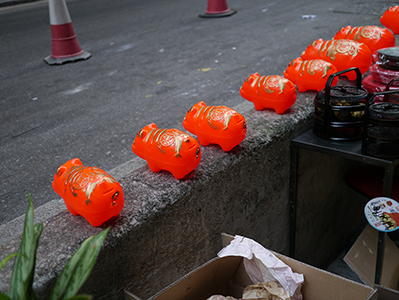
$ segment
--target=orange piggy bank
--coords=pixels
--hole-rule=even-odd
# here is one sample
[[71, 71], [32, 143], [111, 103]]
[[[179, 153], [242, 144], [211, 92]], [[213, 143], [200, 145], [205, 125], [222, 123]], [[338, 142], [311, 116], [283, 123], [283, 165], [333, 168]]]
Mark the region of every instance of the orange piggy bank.
[[[363, 75], [366, 71], [367, 72], [372, 63], [372, 54], [369, 48], [364, 44], [348, 39], [336, 39], [324, 41], [323, 39], [318, 39], [308, 46], [306, 50], [302, 53], [301, 57], [303, 60], [322, 59], [331, 63], [337, 68], [337, 71], [342, 71], [353, 67], [357, 67]], [[344, 75], [350, 80], [355, 80], [357, 75], [353, 72], [349, 72]]]
[[371, 52], [372, 53], [380, 49], [395, 46], [395, 38], [393, 33], [388, 29], [376, 26], [365, 26], [357, 27], [347, 26], [342, 28], [338, 31], [334, 37], [334, 39], [348, 39], [356, 41], [363, 44], [367, 45]]
[[[336, 67], [332, 64], [321, 59], [307, 60], [303, 60], [299, 57], [292, 61], [284, 72], [284, 77], [292, 81], [297, 87], [300, 92], [304, 92], [310, 90], [320, 91], [324, 88], [329, 76], [337, 72]], [[338, 78], [335, 78], [334, 85], [338, 82]]]
[[392, 30], [394, 34], [399, 34], [399, 6], [397, 5], [388, 8], [381, 17], [380, 20], [381, 24], [388, 28]]
[[283, 113], [291, 107], [296, 102], [297, 93], [295, 85], [289, 80], [279, 75], [261, 76], [257, 73], [254, 73], [247, 78], [240, 89], [241, 96], [247, 100], [253, 102], [256, 110], [262, 110], [266, 108], [272, 108], [279, 114]]
[[246, 136], [247, 130], [245, 119], [243, 116], [233, 109], [223, 106], [207, 106], [203, 101], [199, 102], [189, 109], [183, 121], [184, 128], [190, 132], [196, 135], [201, 145], [205, 146], [211, 144], [219, 144], [225, 152], [229, 151], [244, 140]]
[[52, 185], [54, 190], [64, 201], [69, 212], [75, 215], [81, 215], [93, 226], [99, 226], [112, 217], [119, 215], [124, 206], [124, 195], [120, 184], [106, 172], [96, 167], [89, 167], [83, 166], [82, 162], [78, 158], [74, 158], [59, 167], [55, 175]]
[[140, 157], [146, 160], [149, 167], [153, 172], [157, 172], [164, 170], [171, 172], [176, 179], [180, 179], [195, 169], [199, 165], [201, 158], [201, 151], [198, 141], [188, 134], [177, 129], [160, 129], [153, 123], [151, 123], [138, 132], [133, 143], [132, 148], [133, 152]]

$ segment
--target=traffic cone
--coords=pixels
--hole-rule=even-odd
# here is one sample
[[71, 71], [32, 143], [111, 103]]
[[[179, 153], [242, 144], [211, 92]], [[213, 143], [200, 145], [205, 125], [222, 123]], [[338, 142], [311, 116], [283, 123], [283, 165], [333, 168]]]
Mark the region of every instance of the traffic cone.
[[74, 62], [80, 60], [88, 59], [91, 55], [91, 54], [81, 49], [72, 25], [71, 20], [65, 0], [49, 0], [49, 8], [52, 39], [52, 54], [44, 59], [49, 65], [62, 64], [69, 62]]
[[236, 13], [237, 11], [229, 9], [226, 0], [208, 0], [207, 9], [205, 13], [198, 16], [205, 18], [212, 18], [225, 17], [230, 16]]

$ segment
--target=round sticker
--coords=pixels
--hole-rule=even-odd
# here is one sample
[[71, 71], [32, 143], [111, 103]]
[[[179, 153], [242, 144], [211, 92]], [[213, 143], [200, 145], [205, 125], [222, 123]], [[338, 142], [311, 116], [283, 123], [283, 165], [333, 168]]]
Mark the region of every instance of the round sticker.
[[389, 198], [383, 197], [379, 197], [371, 200], [365, 205], [364, 212], [366, 217], [371, 226], [380, 231], [385, 232], [390, 232], [399, 229], [399, 204], [394, 200]]

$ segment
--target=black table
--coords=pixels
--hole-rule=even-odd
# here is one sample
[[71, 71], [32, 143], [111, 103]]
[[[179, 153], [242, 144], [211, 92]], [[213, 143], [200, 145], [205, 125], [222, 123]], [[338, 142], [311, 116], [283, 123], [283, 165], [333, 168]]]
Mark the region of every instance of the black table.
[[[377, 158], [362, 154], [362, 141], [337, 141], [325, 140], [317, 136], [313, 132], [313, 128], [303, 134], [291, 140], [290, 151], [291, 155], [290, 170], [290, 256], [294, 258], [295, 256], [296, 217], [297, 203], [297, 184], [298, 162], [298, 152], [299, 148], [319, 152], [368, 164], [379, 166], [384, 168], [383, 191], [381, 196], [390, 198], [395, 167], [399, 164], [399, 159], [394, 160]], [[376, 285], [380, 283], [385, 241], [386, 232], [379, 232], [375, 280]]]

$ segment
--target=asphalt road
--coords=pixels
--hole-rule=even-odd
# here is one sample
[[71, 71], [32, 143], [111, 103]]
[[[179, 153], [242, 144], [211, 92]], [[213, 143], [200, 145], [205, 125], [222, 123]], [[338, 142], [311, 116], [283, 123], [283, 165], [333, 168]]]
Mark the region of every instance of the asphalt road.
[[71, 158], [79, 157], [85, 165], [96, 166], [108, 171], [135, 158], [131, 148], [135, 135], [142, 127], [154, 121], [159, 128], [183, 128], [181, 124], [186, 112], [194, 104], [202, 100], [209, 105], [223, 105], [234, 107], [245, 101], [239, 94], [239, 87], [250, 74], [258, 72], [262, 75], [282, 74], [289, 62], [300, 55], [311, 42], [318, 38], [329, 39], [343, 26], [381, 25], [378, 19], [388, 7], [396, 3], [389, 1], [304, 0], [300, 1], [228, 0], [229, 7], [238, 11], [234, 16], [217, 19], [204, 19], [197, 16], [205, 12], [207, 0], [69, 0], [67, 4], [81, 47], [93, 54], [89, 60], [58, 66], [49, 66], [42, 59], [51, 54], [51, 38], [48, 3], [41, 1], [0, 9], [0, 225], [24, 214], [27, 206], [27, 192], [32, 194], [34, 206], [38, 207], [58, 197], [50, 186], [57, 168]]

